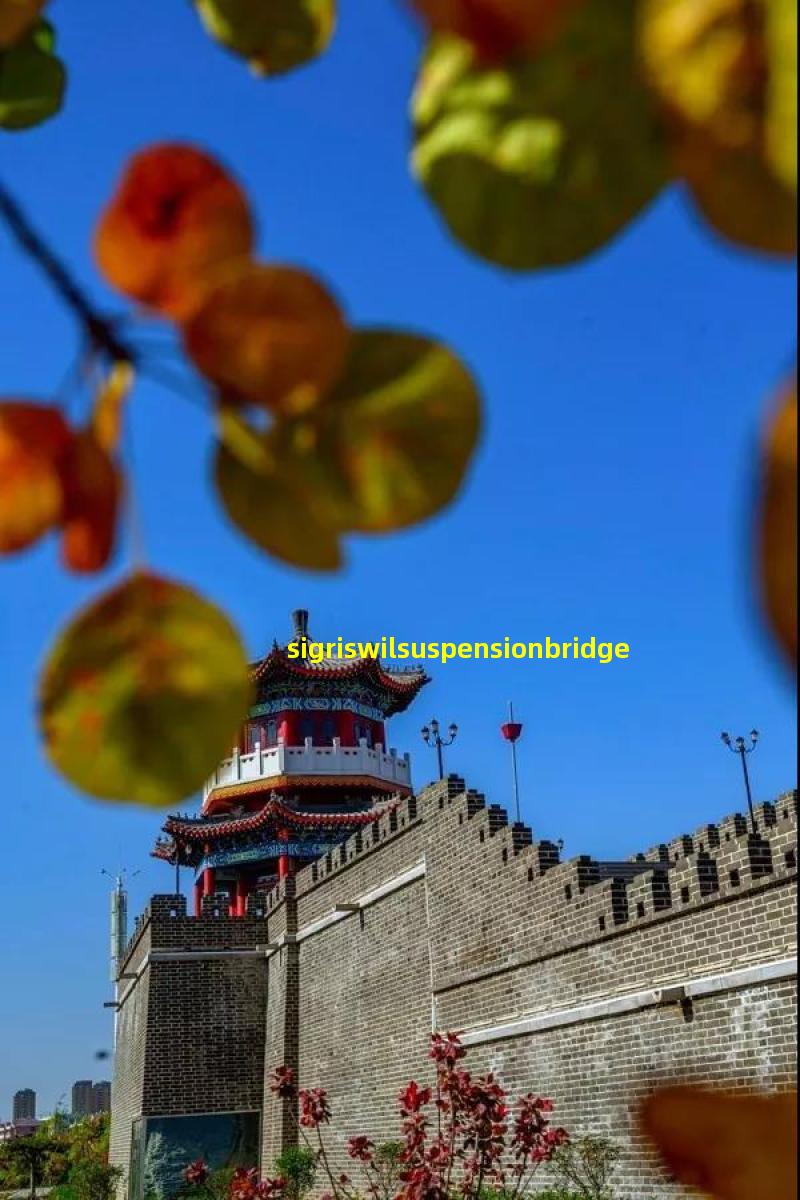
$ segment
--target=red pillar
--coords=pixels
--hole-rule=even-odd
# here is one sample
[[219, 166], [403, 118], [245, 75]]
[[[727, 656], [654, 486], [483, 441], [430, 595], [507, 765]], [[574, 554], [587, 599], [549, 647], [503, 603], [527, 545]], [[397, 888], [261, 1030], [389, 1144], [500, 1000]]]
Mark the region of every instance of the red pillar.
[[202, 879], [202, 892], [203, 896], [214, 895], [216, 888], [216, 873], [214, 869], [208, 867], [204, 869]]
[[201, 915], [202, 909], [203, 885], [203, 880], [202, 877], [197, 879], [194, 885], [194, 914], [196, 917]]
[[238, 917], [246, 917], [246, 912], [247, 898], [249, 891], [248, 881], [241, 876], [237, 881], [236, 888], [236, 896], [235, 915]]
[[[278, 871], [279, 879], [284, 881], [290, 874], [290, 858], [288, 852], [283, 852], [279, 858]], [[285, 829], [278, 830], [278, 841], [287, 843], [289, 839], [289, 831]]]

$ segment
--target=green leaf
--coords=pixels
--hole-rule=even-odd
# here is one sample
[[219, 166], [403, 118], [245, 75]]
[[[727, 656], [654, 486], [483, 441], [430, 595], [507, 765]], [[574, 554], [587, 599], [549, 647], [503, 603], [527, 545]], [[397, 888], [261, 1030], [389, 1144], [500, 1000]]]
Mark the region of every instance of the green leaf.
[[0, 54], [0, 127], [12, 131], [23, 130], [39, 124], [53, 116], [61, 109], [66, 77], [63, 64], [52, 52], [54, 41], [52, 29], [46, 22], [40, 22], [25, 38]]
[[377, 532], [407, 527], [435, 514], [457, 495], [480, 434], [480, 397], [474, 380], [463, 364], [446, 348], [424, 337], [387, 330], [368, 330], [354, 334], [344, 374], [316, 415], [320, 485], [328, 487], [343, 527], [354, 531]]
[[272, 75], [285, 73], [312, 60], [324, 51], [332, 37], [336, 20], [336, 0], [195, 0], [195, 6], [202, 22], [212, 37], [233, 52], [247, 59], [258, 74]]
[[455, 237], [480, 256], [506, 268], [524, 270], [573, 263], [605, 245], [655, 197], [667, 179], [667, 158], [654, 103], [638, 76], [635, 30], [635, 0], [584, 0], [552, 44], [535, 59], [493, 68], [482, 67], [469, 44], [450, 37], [435, 38], [423, 62], [414, 102], [416, 141], [413, 157], [414, 170]]
[[76, 786], [96, 797], [162, 807], [179, 801], [194, 793], [236, 740], [250, 700], [247, 658], [237, 633], [225, 615], [187, 587], [140, 572], [92, 604], [63, 632], [47, 660], [40, 685], [40, 723], [46, 749], [53, 764]]
[[294, 566], [321, 571], [336, 570], [342, 563], [336, 514], [326, 488], [317, 484], [318, 467], [315, 459], [314, 430], [305, 422], [287, 422], [266, 433], [255, 431], [241, 416], [223, 408], [221, 415], [221, 441], [215, 463], [215, 480], [218, 492], [228, 516], [242, 533], [262, 549]]

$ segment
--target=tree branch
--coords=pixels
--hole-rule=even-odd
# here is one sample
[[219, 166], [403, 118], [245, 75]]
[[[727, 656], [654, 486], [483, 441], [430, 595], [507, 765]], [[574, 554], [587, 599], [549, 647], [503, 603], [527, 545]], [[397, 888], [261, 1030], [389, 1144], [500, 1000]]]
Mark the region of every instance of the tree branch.
[[136, 364], [137, 356], [132, 347], [119, 337], [114, 321], [98, 312], [64, 266], [33, 227], [23, 210], [4, 185], [0, 181], [0, 216], [19, 245], [40, 268], [56, 292], [77, 318], [93, 347], [108, 356], [112, 361]]

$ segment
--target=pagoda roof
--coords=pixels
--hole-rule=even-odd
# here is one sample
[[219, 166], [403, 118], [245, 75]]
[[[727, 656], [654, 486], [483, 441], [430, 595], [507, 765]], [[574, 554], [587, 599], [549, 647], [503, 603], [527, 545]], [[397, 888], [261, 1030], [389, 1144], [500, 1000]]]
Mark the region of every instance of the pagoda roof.
[[237, 816], [214, 817], [202, 816], [193, 817], [174, 815], [167, 818], [162, 828], [167, 838], [158, 840], [151, 856], [173, 862], [177, 853], [197, 849], [235, 837], [254, 833], [276, 826], [296, 831], [336, 829], [344, 833], [369, 825], [397, 806], [399, 798], [371, 809], [351, 812], [314, 812], [294, 810], [273, 795], [264, 807], [258, 811]]
[[295, 613], [295, 635], [284, 648], [276, 642], [266, 656], [250, 666], [251, 679], [257, 684], [301, 685], [307, 682], [320, 682], [365, 684], [383, 695], [386, 717], [405, 710], [423, 686], [431, 679], [421, 667], [391, 668], [384, 666], [378, 656], [372, 655], [353, 657], [326, 656], [315, 662], [308, 657], [288, 657], [289, 646], [303, 643], [319, 645], [307, 632], [307, 614], [304, 609]]

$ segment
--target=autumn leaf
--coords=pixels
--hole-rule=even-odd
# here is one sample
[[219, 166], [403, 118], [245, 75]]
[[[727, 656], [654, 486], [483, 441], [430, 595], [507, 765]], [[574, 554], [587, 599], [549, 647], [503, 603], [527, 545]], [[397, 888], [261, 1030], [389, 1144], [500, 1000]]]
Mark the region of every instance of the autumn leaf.
[[686, 178], [704, 215], [717, 230], [732, 241], [768, 253], [793, 254], [796, 248], [796, 151], [792, 151], [796, 110], [796, 54], [783, 42], [796, 20], [796, 0], [724, 0], [643, 0], [640, 25], [641, 54], [647, 78], [659, 97], [670, 126], [674, 162], [679, 173]]
[[406, 527], [430, 517], [447, 505], [457, 494], [477, 444], [481, 421], [480, 400], [475, 381], [460, 360], [444, 347], [425, 337], [377, 329], [355, 332], [343, 376], [318, 413], [316, 440], [320, 474], [339, 509], [339, 520], [345, 529], [364, 532], [380, 532]]
[[0, 401], [0, 554], [16, 552], [29, 546], [61, 520], [64, 501], [60, 464], [70, 444], [70, 430], [58, 409], [21, 400]]
[[77, 787], [99, 798], [162, 807], [179, 801], [194, 793], [236, 740], [250, 700], [247, 659], [237, 633], [223, 613], [188, 588], [148, 573], [138, 573], [93, 603], [68, 626], [49, 655], [40, 683], [40, 726], [46, 750], [53, 764]]
[[62, 107], [66, 76], [63, 65], [54, 52], [55, 36], [52, 28], [46, 21], [40, 21], [6, 49], [0, 49], [0, 128], [10, 131], [22, 131], [37, 125], [57, 114]]
[[222, 412], [222, 437], [215, 460], [215, 483], [226, 513], [239, 530], [256, 545], [291, 565], [311, 570], [326, 571], [338, 569], [342, 561], [337, 513], [325, 491], [316, 485], [315, 444], [302, 436], [304, 426], [280, 426], [268, 432], [255, 431], [238, 413]]
[[336, 0], [194, 0], [196, 10], [208, 32], [223, 46], [247, 60], [256, 73], [267, 75], [282, 74], [311, 61], [325, 50], [333, 34], [336, 21]]
[[422, 65], [414, 100], [415, 142], [412, 167], [454, 236], [482, 258], [511, 269], [528, 270], [574, 262], [605, 245], [655, 198], [667, 178], [667, 162], [654, 104], [639, 78], [635, 32], [635, 0], [586, 0], [572, 14], [548, 50], [535, 60], [487, 69], [468, 42], [450, 37], [434, 38]]
[[279, 411], [298, 413], [313, 407], [341, 372], [348, 344], [348, 330], [336, 300], [311, 274], [288, 267], [252, 263], [217, 287], [183, 330], [185, 349], [200, 371], [225, 395], [226, 402], [249, 402]]
[[796, 663], [798, 647], [797, 617], [797, 390], [794, 382], [784, 393], [777, 412], [771, 422], [765, 446], [760, 511], [759, 550], [761, 585], [765, 608], [774, 632], [792, 664]]
[[484, 62], [502, 62], [516, 56], [530, 56], [541, 51], [581, 0], [412, 0], [415, 6], [432, 30], [456, 35], [470, 42]]
[[45, 7], [47, 0], [0, 0], [0, 49], [6, 48], [18, 41], [21, 37], [35, 22]]
[[734, 1094], [689, 1087], [675, 1087], [659, 1091], [646, 1102], [642, 1112], [642, 1125], [661, 1153], [670, 1172], [681, 1182], [719, 1200], [792, 1200], [797, 1194], [796, 1142], [797, 1094], [761, 1096]]
[[92, 429], [78, 432], [73, 439], [61, 467], [64, 494], [62, 556], [65, 565], [71, 570], [81, 573], [95, 572], [107, 565], [114, 547], [119, 502], [122, 490], [122, 479], [114, 460], [97, 439]]
[[252, 250], [254, 234], [248, 201], [239, 186], [220, 164], [200, 150], [184, 144], [160, 144], [135, 155], [128, 164], [116, 192], [99, 220], [95, 237], [95, 254], [99, 267], [110, 284], [129, 297], [166, 316], [179, 320], [188, 319], [201, 305], [208, 290], [218, 281], [219, 272], [246, 259]]

